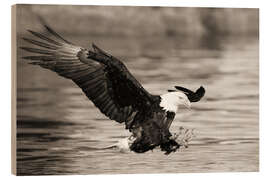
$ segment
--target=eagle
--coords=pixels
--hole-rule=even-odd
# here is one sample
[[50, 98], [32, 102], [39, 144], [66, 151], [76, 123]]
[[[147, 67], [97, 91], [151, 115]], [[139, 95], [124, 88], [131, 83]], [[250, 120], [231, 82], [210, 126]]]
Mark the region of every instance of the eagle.
[[167, 154], [175, 151], [181, 146], [175, 139], [169, 130], [172, 123], [179, 108], [190, 108], [192, 103], [197, 102], [205, 95], [205, 89], [201, 86], [194, 92], [184, 87], [178, 86], [164, 94], [160, 95], [155, 95], [148, 92], [143, 87], [128, 70], [124, 63], [117, 58], [106, 52], [92, 43], [92, 49], [86, 49], [76, 45], [63, 38], [50, 27], [44, 24], [46, 33], [41, 33], [30, 30], [28, 30], [32, 35], [32, 39], [24, 37], [22, 39], [32, 45], [31, 47], [19, 47], [26, 51], [31, 52], [31, 56], [21, 57], [31, 64], [37, 65], [55, 72], [59, 75], [73, 81], [103, 114], [110, 119], [120, 123], [124, 123], [126, 128], [132, 134], [126, 139], [126, 143], [129, 149], [137, 153], [143, 153], [158, 147]]

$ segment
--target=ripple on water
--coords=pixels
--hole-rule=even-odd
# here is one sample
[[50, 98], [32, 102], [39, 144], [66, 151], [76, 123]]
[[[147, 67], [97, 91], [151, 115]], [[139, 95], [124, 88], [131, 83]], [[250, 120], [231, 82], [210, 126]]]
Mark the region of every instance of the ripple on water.
[[[167, 43], [168, 39], [159, 39], [155, 44], [151, 41], [154, 46], [147, 46], [147, 52], [137, 46], [126, 48], [121, 48], [128, 43], [118, 38], [113, 40], [113, 46], [108, 39], [101, 37], [102, 42], [111, 48], [112, 52], [117, 52], [131, 59], [124, 60], [130, 70], [146, 89], [155, 94], [164, 93], [175, 85], [181, 85], [195, 90], [202, 84], [206, 89], [206, 94], [200, 103], [194, 103], [191, 111], [179, 111], [171, 127], [172, 132], [177, 131], [180, 126], [191, 129], [195, 129], [195, 136], [190, 143], [190, 146], [166, 157], [159, 149], [142, 154], [137, 154], [133, 152], [121, 152], [116, 149], [108, 149], [104, 148], [129, 135], [123, 125], [110, 120], [103, 115], [94, 106], [72, 82], [58, 76], [54, 73], [22, 62], [18, 70], [18, 75], [24, 83], [18, 82], [17, 146], [18, 174], [23, 175], [60, 174], [138, 173], [216, 172], [227, 171], [258, 171], [259, 157], [259, 123], [258, 56], [257, 42], [249, 43], [243, 42], [241, 49], [235, 49], [233, 44], [224, 44], [224, 49], [216, 50], [205, 50], [181, 49], [173, 43]], [[144, 39], [134, 39], [134, 44], [139, 45], [144, 44]], [[85, 42], [85, 37], [77, 37], [81, 42]], [[161, 48], [160, 43], [165, 43], [166, 47]], [[134, 52], [127, 51], [134, 48]]]

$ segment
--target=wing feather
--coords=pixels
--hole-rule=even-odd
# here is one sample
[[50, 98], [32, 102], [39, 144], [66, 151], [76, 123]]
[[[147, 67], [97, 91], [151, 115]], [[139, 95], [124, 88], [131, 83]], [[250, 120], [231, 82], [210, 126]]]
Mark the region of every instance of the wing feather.
[[57, 50], [58, 48], [58, 47], [51, 45], [50, 45], [46, 43], [30, 39], [26, 38], [21, 38], [24, 40], [35, 45], [49, 49], [53, 50]]
[[37, 49], [35, 48], [21, 47], [21, 49], [34, 53], [42, 54], [49, 55], [53, 55], [53, 52], [47, 50]]
[[55, 45], [62, 46], [63, 44], [63, 43], [58, 42], [51, 39], [37, 32], [33, 32], [35, 31], [28, 30], [30, 33], [39, 38], [46, 41], [47, 42], [48, 42]]
[[[52, 36], [48, 37], [47, 35], [29, 30], [28, 30], [36, 39], [24, 38], [22, 39], [34, 46], [35, 47], [20, 47], [24, 50], [35, 54], [37, 55], [26, 56], [22, 58], [28, 60], [30, 64], [38, 65], [44, 68], [50, 69], [59, 75], [72, 80], [81, 88], [84, 93], [95, 105], [104, 114], [111, 119], [121, 123], [128, 119], [132, 114], [138, 111], [139, 106], [137, 105], [138, 97], [133, 97], [137, 92], [140, 95], [145, 95], [143, 100], [149, 100], [149, 95], [129, 72], [122, 62], [102, 50], [93, 44], [94, 52], [90, 51], [78, 46], [74, 45], [55, 32], [49, 27], [45, 25], [46, 30]], [[121, 82], [116, 78], [120, 77], [121, 81], [126, 79], [127, 83]]]
[[72, 43], [66, 40], [53, 30], [48, 26], [46, 25], [44, 25], [48, 32], [49, 32], [54, 36], [60, 40], [61, 40], [68, 44], [72, 44]]

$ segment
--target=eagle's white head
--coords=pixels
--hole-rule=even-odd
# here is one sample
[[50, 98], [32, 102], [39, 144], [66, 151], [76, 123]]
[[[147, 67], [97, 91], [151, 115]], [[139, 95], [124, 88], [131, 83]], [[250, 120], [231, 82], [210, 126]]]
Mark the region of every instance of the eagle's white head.
[[190, 109], [191, 108], [191, 104], [186, 94], [181, 91], [174, 91], [176, 92], [171, 92], [164, 94], [160, 96], [161, 98], [160, 106], [167, 111], [173, 112], [176, 113], [179, 107], [180, 108], [186, 108]]

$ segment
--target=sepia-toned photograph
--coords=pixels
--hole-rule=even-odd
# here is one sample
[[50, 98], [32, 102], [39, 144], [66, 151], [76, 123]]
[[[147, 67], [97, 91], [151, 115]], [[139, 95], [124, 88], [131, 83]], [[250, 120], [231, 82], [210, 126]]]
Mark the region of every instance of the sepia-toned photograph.
[[15, 108], [13, 121], [13, 173], [20, 176], [41, 175], [120, 174], [177, 173], [244, 172], [259, 172], [259, 8], [210, 8], [188, 7], [128, 6], [55, 5], [42, 5], [20, 4], [12, 6], [13, 51], [17, 53], [13, 58], [13, 75], [16, 79], [14, 99]]

